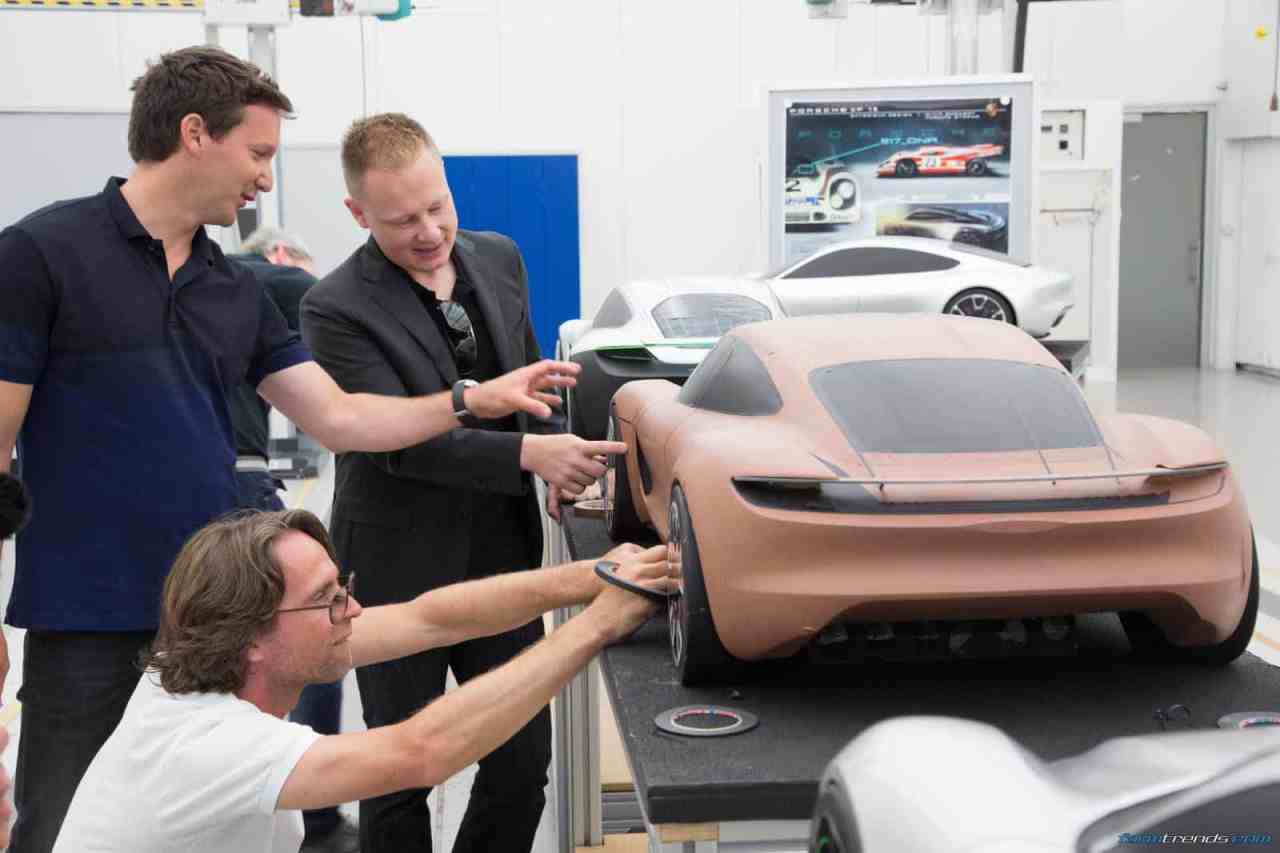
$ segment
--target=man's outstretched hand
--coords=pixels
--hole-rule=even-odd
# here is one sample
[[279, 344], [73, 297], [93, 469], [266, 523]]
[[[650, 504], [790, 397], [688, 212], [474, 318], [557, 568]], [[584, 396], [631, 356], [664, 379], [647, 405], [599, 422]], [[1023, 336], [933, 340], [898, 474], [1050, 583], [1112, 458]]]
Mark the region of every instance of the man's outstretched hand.
[[[596, 618], [601, 629], [610, 642], [615, 642], [632, 634], [658, 609], [657, 605], [636, 593], [599, 581], [600, 591], [587, 611]], [[677, 587], [677, 580], [673, 577], [666, 544], [645, 549], [632, 544], [624, 544], [616, 547], [602, 558], [618, 563], [617, 575], [632, 583], [657, 592], [669, 592]]]
[[574, 386], [580, 366], [570, 362], [556, 361], [547, 359], [515, 370], [465, 391], [464, 400], [467, 410], [476, 417], [483, 419], [494, 419], [504, 417], [518, 411], [522, 411], [544, 419], [551, 416], [553, 407], [560, 407], [561, 401], [553, 389]]

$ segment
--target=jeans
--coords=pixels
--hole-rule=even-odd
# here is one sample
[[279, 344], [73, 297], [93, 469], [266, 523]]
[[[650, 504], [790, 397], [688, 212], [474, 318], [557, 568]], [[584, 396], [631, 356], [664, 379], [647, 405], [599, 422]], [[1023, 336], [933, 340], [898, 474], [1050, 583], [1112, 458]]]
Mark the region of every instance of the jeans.
[[[340, 725], [342, 692], [341, 680], [328, 684], [314, 684], [306, 686], [289, 718], [294, 722], [309, 726], [322, 735], [338, 734]], [[274, 511], [286, 508], [277, 493], [281, 485], [268, 471], [236, 471], [241, 508]], [[338, 807], [303, 811], [306, 839], [311, 840], [331, 833], [341, 823]]]
[[58, 632], [29, 630], [25, 637], [23, 682], [17, 696], [23, 705], [13, 802], [17, 815], [9, 850], [19, 853], [47, 853], [51, 850], [77, 787], [89, 764], [118, 724], [140, 679], [139, 656], [154, 638], [154, 632]]
[[[503, 745], [479, 761], [479, 768], [453, 849], [454, 853], [481, 853], [486, 850], [519, 853], [531, 849], [545, 803], [545, 788], [551, 753], [550, 709], [544, 707], [528, 724]], [[513, 631], [358, 669], [357, 677], [369, 729], [402, 721], [444, 692], [446, 670], [451, 667], [459, 684], [507, 662], [543, 636], [543, 626], [541, 618]], [[430, 814], [425, 801], [431, 789], [413, 789], [360, 802], [360, 839], [362, 853], [412, 853], [431, 850]]]

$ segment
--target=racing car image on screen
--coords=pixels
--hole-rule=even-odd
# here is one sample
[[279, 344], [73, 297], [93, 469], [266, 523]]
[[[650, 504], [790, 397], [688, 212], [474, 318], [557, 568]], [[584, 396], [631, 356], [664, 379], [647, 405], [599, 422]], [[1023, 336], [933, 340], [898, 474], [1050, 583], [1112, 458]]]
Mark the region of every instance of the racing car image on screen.
[[988, 160], [1003, 154], [1004, 146], [996, 144], [980, 144], [969, 146], [929, 146], [910, 151], [896, 152], [876, 167], [878, 177], [952, 176], [965, 175], [976, 177], [987, 175], [990, 171]]
[[856, 223], [861, 220], [860, 203], [861, 195], [859, 182], [843, 163], [820, 164], [804, 163], [796, 166], [785, 180], [784, 206], [784, 220], [786, 224], [813, 224]]
[[851, 638], [869, 650], [886, 637], [931, 642], [921, 627], [1019, 620], [1028, 636], [1068, 631], [1075, 613], [1117, 612], [1132, 641], [1162, 658], [1223, 665], [1241, 655], [1254, 632], [1260, 579], [1245, 501], [1222, 451], [1204, 431], [1184, 423], [1146, 415], [1093, 416], [1076, 382], [1038, 342], [1014, 326], [976, 318], [928, 315], [847, 315], [788, 319], [743, 325], [724, 335], [682, 387], [663, 380], [628, 382], [612, 400], [609, 431], [629, 452], [611, 459], [602, 486], [609, 535], [627, 542], [651, 525], [668, 544], [683, 593], [671, 599], [668, 622], [673, 660], [684, 684], [726, 677], [743, 661], [784, 657], [832, 638]]
[[914, 207], [903, 215], [895, 217], [882, 217], [877, 224], [877, 233], [889, 236], [910, 236], [931, 238], [995, 249], [1007, 245], [1008, 237], [1007, 223], [1003, 217], [993, 212], [981, 210], [964, 210], [953, 207], [928, 205]]

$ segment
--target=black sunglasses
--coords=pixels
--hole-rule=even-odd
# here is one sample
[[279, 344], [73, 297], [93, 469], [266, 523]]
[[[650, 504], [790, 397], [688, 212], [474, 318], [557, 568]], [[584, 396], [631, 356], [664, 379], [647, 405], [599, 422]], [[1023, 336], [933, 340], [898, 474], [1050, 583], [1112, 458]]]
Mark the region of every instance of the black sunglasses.
[[449, 332], [449, 338], [459, 375], [465, 378], [470, 376], [476, 369], [478, 358], [478, 347], [475, 332], [470, 318], [464, 307], [458, 301], [440, 300], [439, 304]]
[[278, 609], [276, 613], [285, 613], [324, 609], [328, 610], [331, 624], [336, 625], [341, 623], [345, 618], [350, 600], [354, 593], [355, 572], [347, 575], [345, 583], [341, 583], [342, 587], [328, 604], [314, 605], [299, 607]]

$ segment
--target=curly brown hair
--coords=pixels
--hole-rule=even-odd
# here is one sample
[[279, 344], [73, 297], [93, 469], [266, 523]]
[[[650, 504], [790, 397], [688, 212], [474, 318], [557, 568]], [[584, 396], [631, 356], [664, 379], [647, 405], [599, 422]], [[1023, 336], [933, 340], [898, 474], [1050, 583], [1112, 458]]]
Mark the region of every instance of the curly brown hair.
[[221, 139], [243, 121], [245, 107], [251, 105], [267, 106], [286, 114], [293, 113], [292, 103], [273, 80], [256, 66], [216, 47], [199, 46], [186, 48], [164, 54], [133, 82], [131, 89], [134, 93], [128, 128], [128, 151], [135, 162], [163, 162], [178, 149], [180, 138], [180, 122], [189, 114], [200, 114], [214, 140]]
[[245, 652], [263, 629], [271, 623], [285, 593], [284, 573], [272, 555], [272, 545], [289, 530], [301, 531], [320, 543], [336, 563], [337, 558], [327, 532], [318, 517], [303, 509], [274, 512], [242, 511], [215, 521], [193, 534], [180, 551], [163, 587], [159, 632], [144, 664], [147, 671], [157, 673], [165, 690], [175, 694], [198, 692], [232, 693], [243, 686], [247, 666]]
[[355, 121], [345, 133], [342, 142], [341, 157], [345, 182], [351, 196], [358, 199], [364, 176], [371, 168], [399, 169], [415, 161], [423, 149], [439, 157], [440, 152], [434, 140], [418, 121], [402, 113], [391, 112], [372, 115]]

